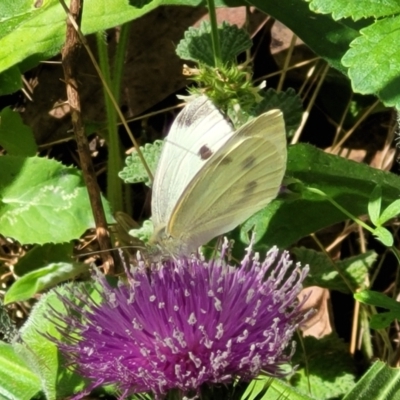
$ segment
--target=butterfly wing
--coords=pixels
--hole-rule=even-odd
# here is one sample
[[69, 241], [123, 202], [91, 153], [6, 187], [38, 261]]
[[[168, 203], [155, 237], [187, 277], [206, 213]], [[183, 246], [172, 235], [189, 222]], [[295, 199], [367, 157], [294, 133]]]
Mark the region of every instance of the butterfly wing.
[[186, 253], [191, 251], [215, 237], [231, 230], [268, 204], [278, 193], [285, 171], [287, 154], [285, 129], [282, 113], [278, 110], [272, 110], [247, 123], [242, 127], [214, 154], [206, 162], [190, 183], [174, 208], [167, 227], [167, 234], [176, 242], [172, 245], [181, 253]]
[[206, 96], [201, 96], [186, 105], [176, 118], [165, 141], [155, 175], [152, 199], [152, 214], [153, 222], [156, 231], [166, 225], [176, 204], [189, 184], [211, 156], [231, 137], [234, 131], [231, 125], [220, 112]]

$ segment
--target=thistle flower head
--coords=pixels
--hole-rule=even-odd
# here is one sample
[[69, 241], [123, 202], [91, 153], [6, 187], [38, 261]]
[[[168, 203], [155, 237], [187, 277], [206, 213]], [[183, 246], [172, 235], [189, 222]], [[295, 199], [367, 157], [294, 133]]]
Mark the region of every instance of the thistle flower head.
[[308, 314], [299, 310], [303, 302], [296, 299], [309, 268], [293, 267], [287, 252], [280, 254], [276, 248], [269, 251], [263, 263], [249, 249], [239, 268], [229, 266], [223, 259], [228, 246], [223, 246], [221, 257], [207, 262], [200, 258], [195, 257], [163, 262], [148, 269], [143, 263], [127, 273], [129, 284], [121, 284], [116, 288], [111, 287], [100, 273], [96, 272], [96, 278], [101, 284], [101, 302], [96, 302], [83, 291], [74, 293], [85, 305], [83, 310], [70, 300], [62, 297], [68, 312], [63, 314], [53, 310], [50, 318], [57, 323], [65, 339], [56, 343], [70, 365], [74, 366], [78, 373], [92, 381], [89, 390], [104, 384], [115, 384], [122, 394], [121, 398], [134, 393], [152, 391], [156, 398], [161, 398], [169, 389], [177, 389], [181, 394], [198, 393], [202, 384], [230, 383], [235, 379], [250, 380], [262, 371], [274, 376], [286, 375], [281, 366], [288, 363], [293, 352], [286, 350], [296, 329], [307, 320]]

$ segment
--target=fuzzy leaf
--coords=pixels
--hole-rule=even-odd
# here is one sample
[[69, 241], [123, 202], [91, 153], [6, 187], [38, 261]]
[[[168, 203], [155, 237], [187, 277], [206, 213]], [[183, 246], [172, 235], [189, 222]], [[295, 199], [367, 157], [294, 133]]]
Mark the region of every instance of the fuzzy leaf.
[[376, 19], [380, 17], [396, 14], [400, 12], [400, 5], [398, 0], [367, 0], [359, 1], [337, 0], [308, 0], [310, 3], [310, 9], [317, 13], [327, 14], [330, 13], [335, 20], [351, 17], [354, 21], [363, 18], [373, 17]]
[[142, 227], [141, 227], [137, 229], [133, 229], [129, 231], [129, 235], [140, 240], [145, 243], [148, 243], [150, 239], [153, 234], [154, 229], [153, 224], [151, 220], [147, 220], [143, 222]]
[[37, 148], [31, 128], [24, 124], [19, 113], [12, 111], [8, 106], [0, 112], [0, 145], [6, 150], [9, 155], [22, 156], [33, 156], [37, 153]]
[[376, 361], [372, 366], [361, 378], [357, 383], [357, 384], [342, 400], [356, 400], [365, 399], [384, 400], [397, 399], [400, 395], [400, 368], [393, 368], [380, 361]]
[[12, 346], [0, 341], [0, 398], [6, 400], [31, 400], [41, 389], [41, 385], [40, 378], [31, 370], [29, 366], [15, 351]]
[[[303, 265], [309, 264], [310, 268], [310, 272], [304, 282], [304, 286], [318, 286], [332, 290], [336, 290], [345, 293], [351, 293], [356, 289], [363, 286], [366, 275], [378, 257], [375, 252], [371, 251], [339, 261], [333, 263], [325, 254], [314, 250], [303, 248], [295, 248], [291, 250], [295, 255], [297, 260]], [[346, 284], [344, 277], [351, 286], [352, 292]]]
[[[143, 182], [148, 186], [152, 185], [150, 179], [139, 157], [135, 151], [131, 155], [127, 157], [125, 161], [126, 165], [123, 169], [119, 174], [119, 177], [126, 183], [136, 183]], [[161, 140], [157, 140], [151, 144], [148, 143], [140, 147], [144, 157], [150, 169], [153, 173], [153, 175], [156, 170], [157, 164], [161, 153], [162, 147], [164, 142]]]
[[[0, 160], [0, 234], [14, 238], [23, 244], [32, 243], [43, 244], [68, 242], [81, 236], [85, 230], [94, 227], [93, 215], [89, 204], [87, 190], [83, 183], [81, 174], [76, 168], [66, 167], [54, 160], [37, 157], [26, 158], [13, 156], [2, 156]], [[108, 222], [113, 220], [107, 203], [103, 201]]]
[[[65, 309], [63, 303], [59, 300], [54, 291], [51, 291], [43, 295], [32, 311], [28, 320], [21, 329], [22, 343], [17, 343], [13, 346], [17, 351], [37, 374], [41, 377], [42, 383], [42, 389], [47, 399], [59, 399], [68, 397], [80, 390], [84, 389], [85, 384], [84, 380], [64, 366], [64, 361], [55, 344], [42, 336], [45, 332], [61, 341], [61, 335], [52, 322], [48, 319], [49, 315], [50, 307], [62, 313]], [[67, 285], [57, 288], [58, 293], [71, 299], [70, 293], [66, 290]], [[78, 285], [75, 281], [73, 284]]]
[[[313, 398], [320, 400], [340, 398], [351, 389], [355, 386], [355, 369], [354, 362], [348, 351], [347, 345], [340, 339], [333, 334], [319, 339], [310, 336], [303, 338], [305, 351], [303, 352], [298, 349], [292, 361], [294, 364], [298, 364], [299, 368], [291, 380], [292, 385], [303, 393], [308, 394], [311, 386]], [[305, 367], [305, 359], [307, 359], [307, 370]]]
[[256, 106], [255, 115], [259, 115], [269, 110], [276, 108], [280, 109], [284, 113], [285, 125], [288, 137], [292, 136], [299, 126], [301, 121], [303, 111], [303, 107], [301, 99], [297, 94], [294, 89], [290, 88], [285, 91], [278, 92], [274, 89], [270, 88], [264, 93], [260, 92], [263, 96], [263, 100]]
[[364, 94], [376, 94], [388, 106], [395, 106], [398, 110], [400, 107], [400, 91], [398, 90], [400, 79], [398, 71], [400, 70], [400, 56], [397, 50], [400, 39], [400, 15], [384, 19], [378, 20], [368, 27], [360, 31], [362, 35], [351, 43], [351, 48], [342, 59], [343, 65], [349, 68], [348, 74], [352, 81], [354, 91]]
[[[203, 21], [199, 28], [190, 27], [184, 34], [184, 39], [181, 40], [176, 49], [177, 56], [185, 60], [190, 60], [213, 67], [215, 66], [211, 36], [211, 24], [207, 21]], [[253, 46], [251, 40], [247, 32], [239, 28], [235, 25], [231, 25], [224, 21], [218, 28], [219, 38], [220, 42], [222, 63], [225, 64], [235, 61], [236, 56]]]
[[73, 278], [87, 270], [88, 266], [82, 263], [66, 263], [61, 262], [57, 263], [52, 263], [49, 265], [26, 274], [17, 280], [7, 291], [3, 302], [6, 304], [13, 302], [26, 300], [30, 298], [35, 294], [55, 286], [59, 283]]

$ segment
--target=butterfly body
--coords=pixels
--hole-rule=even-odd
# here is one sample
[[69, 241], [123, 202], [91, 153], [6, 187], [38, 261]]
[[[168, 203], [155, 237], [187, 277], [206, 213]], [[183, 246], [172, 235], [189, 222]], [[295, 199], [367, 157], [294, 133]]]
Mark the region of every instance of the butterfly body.
[[265, 113], [235, 130], [206, 96], [201, 96], [187, 105], [174, 121], [164, 146], [155, 176], [152, 203], [153, 222], [155, 229], [153, 240], [166, 252], [171, 255], [187, 255], [213, 238], [231, 230], [268, 204], [277, 195], [284, 175], [286, 164], [286, 141], [283, 115], [278, 109]]

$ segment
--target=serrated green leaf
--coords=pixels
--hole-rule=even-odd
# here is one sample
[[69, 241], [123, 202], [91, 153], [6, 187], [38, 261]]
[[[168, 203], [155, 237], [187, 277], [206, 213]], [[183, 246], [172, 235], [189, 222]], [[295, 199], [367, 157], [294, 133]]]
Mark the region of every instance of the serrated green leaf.
[[142, 227], [141, 227], [137, 229], [133, 229], [129, 231], [129, 235], [136, 238], [140, 239], [143, 243], [148, 243], [150, 239], [153, 234], [154, 230], [153, 224], [151, 220], [147, 220], [143, 222]]
[[[190, 60], [213, 67], [215, 67], [215, 63], [212, 44], [211, 33], [211, 24], [207, 21], [203, 21], [198, 28], [191, 27], [185, 32], [184, 37], [177, 46], [176, 52], [179, 57], [185, 60]], [[252, 46], [252, 42], [247, 32], [239, 28], [235, 25], [231, 25], [225, 21], [218, 28], [221, 52], [221, 60], [223, 64], [234, 62], [237, 56]]]
[[[23, 244], [32, 243], [43, 244], [68, 242], [79, 237], [88, 229], [94, 227], [93, 217], [88, 198], [87, 190], [84, 184], [80, 173], [76, 168], [64, 166], [55, 160], [37, 157], [26, 158], [13, 156], [2, 156], [0, 160], [0, 234], [14, 238]], [[106, 216], [109, 222], [113, 221], [107, 202], [103, 200]]]
[[[45, 394], [47, 399], [59, 399], [68, 397], [82, 389], [88, 384], [81, 377], [74, 373], [64, 365], [64, 359], [54, 343], [46, 339], [42, 334], [47, 333], [59, 340], [62, 340], [62, 335], [48, 318], [48, 313], [51, 308], [64, 313], [65, 308], [62, 302], [57, 296], [54, 291], [50, 291], [41, 297], [40, 301], [36, 304], [31, 313], [28, 320], [20, 330], [22, 343], [15, 343], [14, 347], [17, 351], [37, 374], [41, 377], [42, 385], [42, 389]], [[68, 290], [68, 285], [57, 287], [57, 292], [73, 301], [77, 301]], [[91, 289], [93, 285], [85, 285], [91, 296], [97, 295]], [[83, 284], [74, 282], [74, 286]]]
[[[302, 248], [294, 248], [291, 250], [301, 264], [310, 266], [310, 271], [304, 282], [304, 287], [313, 286], [318, 286], [332, 290], [336, 290], [345, 293], [351, 293], [356, 289], [364, 286], [365, 277], [377, 258], [377, 254], [371, 251], [339, 261], [333, 263], [328, 256], [323, 253], [314, 250]], [[352, 285], [350, 289], [346, 283]]]
[[24, 124], [19, 113], [12, 111], [8, 106], [0, 112], [0, 145], [6, 150], [9, 155], [22, 156], [33, 156], [37, 153], [37, 148], [31, 128]]
[[[320, 400], [339, 398], [355, 386], [355, 363], [348, 351], [348, 346], [334, 334], [319, 339], [310, 336], [303, 338], [303, 342], [305, 350], [302, 352], [298, 349], [292, 360], [293, 364], [298, 364], [299, 368], [294, 376], [290, 380], [293, 386], [303, 393], [309, 395], [309, 389], [311, 386], [312, 398]], [[305, 358], [307, 361], [307, 370], [305, 367]]]
[[362, 377], [357, 383], [357, 384], [342, 400], [359, 400], [361, 399], [388, 400], [396, 399], [400, 397], [400, 369], [390, 367], [383, 362], [377, 361], [372, 366]]
[[381, 226], [389, 220], [399, 215], [400, 213], [400, 199], [398, 199], [390, 204], [382, 213], [379, 217], [378, 222]]
[[400, 64], [400, 56], [398, 50], [398, 46], [400, 39], [400, 16], [397, 15], [390, 18], [379, 20], [368, 27], [360, 31], [362, 35], [353, 41], [350, 49], [344, 56], [342, 60], [343, 65], [349, 68], [348, 74], [352, 81], [353, 89], [357, 92], [364, 94], [376, 94], [388, 106], [395, 106], [400, 109], [400, 93], [398, 89]]
[[330, 13], [335, 20], [351, 17], [354, 20], [371, 17], [377, 18], [396, 14], [400, 12], [400, 5], [398, 0], [368, 0], [358, 1], [336, 0], [308, 0], [310, 3], [310, 9], [315, 12], [325, 14]]
[[285, 91], [278, 92], [274, 89], [270, 88], [264, 93], [260, 92], [264, 99], [255, 107], [255, 115], [259, 115], [269, 110], [276, 108], [280, 109], [284, 115], [286, 131], [289, 138], [292, 136], [299, 126], [302, 118], [303, 108], [302, 101], [293, 88], [289, 88]]
[[22, 87], [22, 79], [20, 71], [17, 67], [12, 67], [7, 70], [0, 73], [0, 96], [11, 94], [21, 89]]
[[[149, 186], [151, 185], [151, 182], [147, 172], [144, 167], [142, 162], [136, 152], [134, 152], [129, 156], [125, 160], [126, 165], [123, 169], [118, 175], [125, 183], [137, 183], [142, 182]], [[153, 173], [155, 172], [162, 148], [164, 142], [161, 140], [156, 140], [153, 144], [148, 143], [140, 147], [143, 155], [150, 169]]]
[[348, 72], [341, 63], [341, 59], [349, 47], [350, 42], [356, 38], [359, 34], [358, 28], [354, 27], [349, 21], [335, 21], [329, 16], [313, 13], [306, 2], [297, 0], [282, 0], [276, 1], [254, 0], [250, 0], [249, 4], [253, 5], [272, 17], [275, 18], [284, 24], [306, 43], [315, 53], [326, 60], [331, 65], [335, 68], [346, 74]]
[[393, 236], [390, 231], [385, 228], [381, 226], [379, 226], [373, 230], [373, 233], [375, 237], [385, 245], [385, 246], [390, 247], [393, 245], [393, 240], [394, 242]]
[[28, 273], [17, 280], [8, 290], [4, 298], [4, 305], [13, 302], [27, 300], [37, 293], [47, 289], [53, 287], [59, 283], [73, 278], [87, 270], [87, 265], [82, 263], [66, 263], [61, 262], [57, 263], [52, 263], [49, 265]]
[[[288, 147], [288, 160], [286, 176], [299, 181], [306, 187], [314, 187], [324, 192], [352, 214], [358, 216], [366, 213], [369, 195], [377, 184], [381, 185], [383, 192], [382, 203], [384, 207], [398, 199], [398, 189], [400, 185], [400, 178], [394, 174], [376, 169], [369, 166], [326, 153], [306, 144], [299, 144]], [[283, 193], [266, 208], [255, 215], [242, 225], [241, 238], [245, 244], [256, 219], [257, 228], [258, 251], [264, 251], [275, 244], [284, 249], [303, 237], [338, 222], [346, 220], [347, 216], [337, 209], [328, 201], [321, 197], [310, 196], [301, 198], [289, 197]]]
[[10, 400], [29, 400], [41, 390], [41, 385], [40, 378], [31, 370], [29, 366], [15, 351], [12, 346], [0, 341], [0, 398]]
[[380, 212], [381, 208], [382, 192], [381, 186], [377, 185], [372, 192], [368, 203], [368, 213], [372, 223], [375, 225], [379, 225], [378, 221], [379, 221]]

